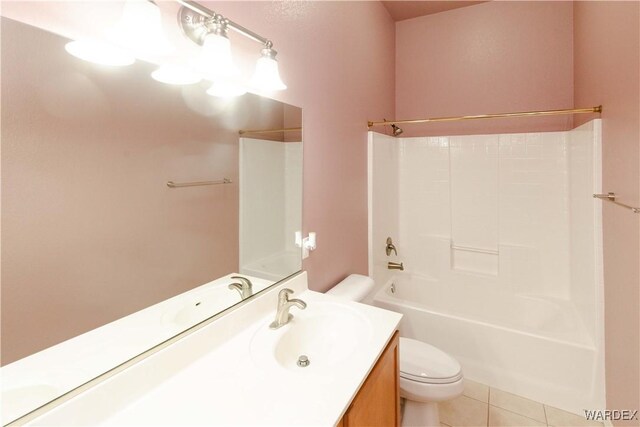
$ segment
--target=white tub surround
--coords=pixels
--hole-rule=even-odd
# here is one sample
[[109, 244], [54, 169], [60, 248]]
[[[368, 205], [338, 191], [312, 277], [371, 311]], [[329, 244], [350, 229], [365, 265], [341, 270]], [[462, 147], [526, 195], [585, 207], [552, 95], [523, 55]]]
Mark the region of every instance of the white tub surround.
[[239, 264], [241, 273], [273, 280], [277, 280], [301, 269], [300, 249], [295, 243], [295, 233], [302, 230], [301, 218], [302, 194], [302, 142], [289, 141], [285, 142], [242, 137], [239, 142], [240, 170], [239, 190], [240, 194], [239, 217]]
[[[370, 133], [369, 147], [370, 183], [370, 274], [382, 290], [375, 292], [375, 304], [404, 314], [401, 330], [402, 335], [435, 345], [461, 362], [465, 377], [581, 415], [583, 409], [604, 407], [603, 304], [601, 203], [591, 195], [601, 192], [601, 119], [597, 119], [566, 132], [402, 138]], [[392, 237], [398, 254], [385, 255], [385, 237]], [[404, 262], [404, 274], [386, 269], [388, 261]]]
[[[30, 421], [28, 425], [325, 425], [333, 425], [338, 422], [396, 329], [402, 315], [361, 304], [341, 301], [333, 297], [307, 290], [306, 273], [302, 273], [266, 292], [168, 347]], [[344, 308], [329, 326], [336, 334], [324, 337], [335, 343], [340, 342], [343, 336], [338, 324], [345, 322], [344, 329], [348, 330], [351, 318], [358, 318], [359, 330], [350, 332], [359, 339], [357, 348], [326, 348], [316, 357], [311, 346], [308, 355], [312, 363], [306, 368], [292, 369], [286, 359], [280, 364], [266, 356], [279, 352], [273, 345], [277, 339], [295, 328], [307, 328], [310, 335], [314, 330], [314, 319], [326, 318], [327, 311], [339, 306]], [[293, 296], [307, 302], [307, 309], [303, 311], [292, 308], [294, 318], [291, 324], [274, 331], [267, 328], [275, 314], [278, 291], [285, 287], [295, 290]], [[317, 327], [326, 332], [325, 325], [318, 323]], [[327, 374], [328, 363], [332, 372]], [[275, 340], [270, 341], [270, 332]]]

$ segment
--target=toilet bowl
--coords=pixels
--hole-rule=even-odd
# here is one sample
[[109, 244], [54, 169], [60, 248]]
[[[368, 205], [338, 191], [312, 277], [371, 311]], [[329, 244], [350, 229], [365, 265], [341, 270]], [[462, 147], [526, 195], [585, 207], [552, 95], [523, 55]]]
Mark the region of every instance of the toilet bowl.
[[456, 360], [444, 352], [426, 343], [412, 339], [401, 337], [399, 346], [400, 356], [400, 396], [405, 399], [402, 422], [402, 426], [440, 426], [438, 407], [438, 402], [449, 400], [461, 395], [463, 391], [463, 378], [461, 366]]
[[[405, 399], [402, 420], [402, 426], [440, 426], [438, 407], [438, 402], [449, 400], [461, 395], [463, 391], [463, 376], [461, 367], [458, 361], [441, 350], [424, 342], [400, 336], [399, 348], [400, 358], [400, 396]], [[366, 276], [352, 274], [329, 290], [327, 294], [341, 298], [360, 302], [374, 289], [374, 283], [372, 279]]]

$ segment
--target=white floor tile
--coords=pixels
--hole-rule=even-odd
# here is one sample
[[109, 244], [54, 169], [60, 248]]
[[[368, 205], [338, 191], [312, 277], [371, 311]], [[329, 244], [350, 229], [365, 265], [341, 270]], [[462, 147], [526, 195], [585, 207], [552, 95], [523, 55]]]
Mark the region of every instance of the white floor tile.
[[487, 426], [488, 418], [487, 419], [488, 409], [488, 405], [484, 403], [466, 396], [462, 396], [449, 401], [443, 402], [439, 404], [440, 418], [440, 422], [452, 427], [470, 427]]
[[469, 380], [465, 379], [464, 382], [464, 390], [463, 395], [480, 401], [488, 404], [489, 394], [489, 386]]
[[602, 426], [603, 424], [596, 421], [586, 420], [585, 417], [577, 415], [552, 407], [545, 405], [548, 425], [555, 427], [580, 427], [585, 426], [589, 427]]
[[546, 423], [541, 422], [497, 407], [489, 406], [489, 421], [488, 425], [491, 427], [524, 427], [535, 426], [546, 427]]
[[547, 423], [543, 404], [497, 389], [491, 387], [489, 402], [492, 405], [535, 420], [545, 424]]

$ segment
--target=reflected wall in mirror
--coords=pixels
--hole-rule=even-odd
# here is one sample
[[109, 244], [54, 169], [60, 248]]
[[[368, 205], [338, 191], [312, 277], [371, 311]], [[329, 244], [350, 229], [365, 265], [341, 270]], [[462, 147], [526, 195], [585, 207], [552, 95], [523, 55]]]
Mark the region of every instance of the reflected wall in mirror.
[[[301, 109], [250, 93], [236, 98], [218, 98], [206, 95], [207, 83], [171, 87], [149, 77], [157, 66], [139, 61], [126, 68], [98, 66], [71, 56], [65, 50], [66, 38], [2, 17], [2, 249], [2, 335], [3, 413], [9, 401], [4, 397], [45, 389], [39, 404], [48, 401], [301, 269], [300, 249], [295, 245], [295, 232], [301, 230], [302, 176]], [[51, 356], [65, 359], [67, 366], [48, 366], [56, 372], [36, 373]], [[76, 350], [72, 359], [56, 351], [57, 344], [70, 339]], [[231, 278], [239, 275], [252, 281], [252, 289], [248, 293], [243, 279]], [[201, 181], [221, 181], [211, 185], [179, 186]], [[240, 135], [242, 129], [266, 130]], [[272, 132], [287, 127], [296, 131]], [[169, 180], [179, 185], [168, 187]]]

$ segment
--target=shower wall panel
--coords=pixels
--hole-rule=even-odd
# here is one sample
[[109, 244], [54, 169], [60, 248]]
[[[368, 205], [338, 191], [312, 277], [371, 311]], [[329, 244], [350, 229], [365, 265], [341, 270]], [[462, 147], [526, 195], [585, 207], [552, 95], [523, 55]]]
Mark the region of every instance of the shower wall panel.
[[499, 238], [498, 234], [499, 222], [499, 161], [498, 152], [500, 135], [479, 135], [450, 137], [450, 186], [451, 246], [451, 263], [452, 269], [494, 275], [498, 275]]
[[[536, 133], [397, 138], [370, 133], [370, 245], [372, 265], [370, 271], [377, 283], [386, 282], [390, 276], [386, 266], [387, 261], [401, 261], [410, 274], [467, 292], [476, 287], [516, 297], [570, 303], [571, 310], [575, 311], [576, 328], [595, 343], [600, 341], [601, 279], [600, 220], [597, 201], [591, 195], [600, 190], [599, 119], [571, 131]], [[387, 236], [394, 237], [399, 256], [386, 257], [383, 245]]]
[[381, 279], [376, 283], [380, 285], [390, 277], [391, 271], [387, 269], [387, 261], [395, 261], [399, 258], [394, 254], [387, 256], [385, 249], [387, 237], [391, 237], [396, 245], [399, 255], [405, 254], [405, 244], [399, 235], [398, 205], [399, 201], [399, 185], [398, 162], [399, 156], [398, 139], [393, 137], [377, 133], [369, 132], [368, 139], [368, 241], [369, 275]]
[[569, 298], [569, 236], [568, 185], [567, 132], [548, 132], [544, 133], [509, 134], [500, 136], [500, 248], [508, 258], [502, 263], [509, 271], [509, 284], [514, 292], [561, 298]]

